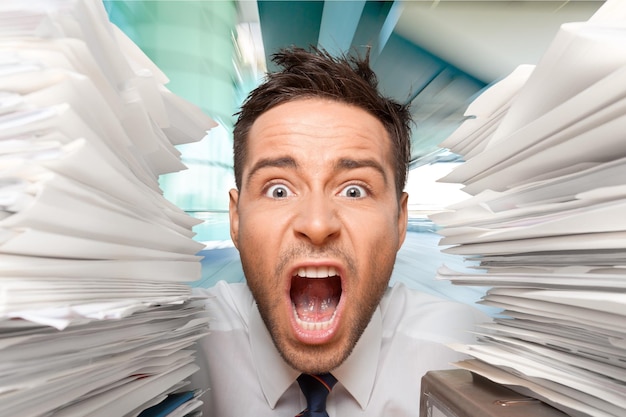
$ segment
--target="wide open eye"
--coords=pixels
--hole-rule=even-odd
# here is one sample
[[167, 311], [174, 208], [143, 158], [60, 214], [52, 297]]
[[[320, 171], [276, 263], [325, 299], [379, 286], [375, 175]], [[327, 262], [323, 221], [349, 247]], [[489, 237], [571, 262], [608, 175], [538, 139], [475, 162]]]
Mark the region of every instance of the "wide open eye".
[[362, 198], [367, 196], [368, 194], [367, 190], [362, 186], [352, 184], [342, 189], [339, 195], [349, 198], [356, 199]]
[[281, 199], [289, 197], [294, 195], [292, 191], [287, 187], [283, 184], [275, 184], [266, 189], [265, 196], [275, 199]]

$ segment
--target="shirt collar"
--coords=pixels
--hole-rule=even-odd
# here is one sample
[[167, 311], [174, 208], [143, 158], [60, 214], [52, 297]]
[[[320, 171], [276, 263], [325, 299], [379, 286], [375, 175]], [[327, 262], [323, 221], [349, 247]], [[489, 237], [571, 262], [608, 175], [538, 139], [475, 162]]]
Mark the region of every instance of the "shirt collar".
[[249, 329], [252, 354], [256, 368], [261, 387], [269, 406], [274, 409], [279, 399], [301, 373], [291, 367], [285, 362], [275, 346], [270, 334], [265, 325], [261, 317], [256, 303], [254, 303], [250, 316], [250, 325]]
[[369, 402], [373, 388], [378, 367], [382, 336], [382, 319], [380, 308], [377, 307], [367, 327], [363, 333], [349, 357], [337, 368], [331, 372], [344, 387], [355, 399], [364, 411]]
[[[367, 408], [374, 384], [378, 363], [382, 333], [382, 321], [380, 308], [377, 308], [370, 322], [357, 343], [350, 356], [337, 368], [331, 372], [343, 386], [355, 399], [363, 410]], [[255, 303], [250, 314], [250, 340], [253, 357], [261, 387], [269, 406], [274, 409], [278, 401], [288, 388], [294, 383], [300, 372], [290, 367], [283, 359], [274, 344]]]

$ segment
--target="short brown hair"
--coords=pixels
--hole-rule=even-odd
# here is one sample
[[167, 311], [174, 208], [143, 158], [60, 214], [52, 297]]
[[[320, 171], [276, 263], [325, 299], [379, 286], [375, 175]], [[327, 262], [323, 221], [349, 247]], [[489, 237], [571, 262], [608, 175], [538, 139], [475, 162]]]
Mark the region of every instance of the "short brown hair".
[[309, 51], [302, 48], [295, 47], [281, 50], [271, 58], [282, 70], [267, 74], [264, 82], [250, 93], [242, 106], [234, 127], [234, 170], [236, 185], [239, 190], [242, 184], [242, 171], [247, 155], [247, 136], [254, 121], [264, 112], [282, 103], [304, 98], [325, 98], [356, 106], [367, 111], [381, 122], [391, 138], [396, 190], [399, 199], [402, 194], [406, 181], [411, 152], [410, 135], [411, 115], [407, 105], [403, 105], [381, 95], [377, 88], [378, 82], [375, 74], [369, 65], [369, 54], [362, 58], [344, 55], [336, 57], [321, 49], [313, 48]]

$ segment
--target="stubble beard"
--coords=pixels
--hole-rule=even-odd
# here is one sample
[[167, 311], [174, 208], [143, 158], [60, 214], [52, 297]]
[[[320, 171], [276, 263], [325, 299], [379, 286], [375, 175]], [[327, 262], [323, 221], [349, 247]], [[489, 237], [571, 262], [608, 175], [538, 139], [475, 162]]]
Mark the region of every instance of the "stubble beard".
[[[246, 260], [242, 257], [242, 265], [250, 289], [259, 309], [260, 314], [278, 351], [287, 364], [300, 372], [316, 374], [329, 372], [341, 365], [350, 355], [369, 323], [387, 287], [394, 262], [388, 265], [376, 265], [376, 261], [370, 261], [370, 269], [373, 275], [364, 279], [369, 279], [370, 285], [364, 289], [363, 294], [359, 294], [362, 300], [352, 300], [354, 305], [347, 306], [348, 309], [357, 310], [357, 314], [350, 315], [350, 322], [342, 325], [349, 330], [346, 337], [330, 346], [324, 345], [312, 345], [300, 343], [292, 344], [288, 335], [283, 335], [276, 316], [272, 311], [279, 311], [284, 307], [281, 300], [283, 288], [273, 288], [274, 291], [256, 283], [263, 282], [264, 278], [254, 266], [257, 262]], [[275, 276], [284, 276], [286, 266], [293, 260], [305, 255], [309, 258], [326, 257], [338, 258], [343, 260], [351, 276], [356, 276], [357, 270], [353, 259], [337, 248], [325, 248], [321, 250], [313, 250], [303, 246], [292, 249], [281, 256], [274, 272]], [[383, 281], [377, 281], [376, 276], [383, 276], [387, 278]], [[373, 254], [368, 259], [373, 260], [379, 258]]]

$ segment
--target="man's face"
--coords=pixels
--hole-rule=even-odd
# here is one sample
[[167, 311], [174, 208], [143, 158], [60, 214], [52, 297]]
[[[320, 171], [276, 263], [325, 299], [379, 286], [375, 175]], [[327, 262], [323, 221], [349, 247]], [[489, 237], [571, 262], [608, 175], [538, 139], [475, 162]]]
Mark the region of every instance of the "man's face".
[[407, 218], [407, 194], [397, 198], [394, 181], [390, 139], [382, 123], [364, 110], [338, 102], [314, 98], [298, 100], [279, 105], [262, 114], [250, 128], [248, 143], [248, 157], [243, 167], [240, 191], [230, 190], [231, 236], [240, 253], [245, 275], [264, 321], [278, 349], [289, 364], [302, 372], [319, 373], [332, 370], [347, 358], [369, 321], [388, 284], [397, 252], [404, 240]]

